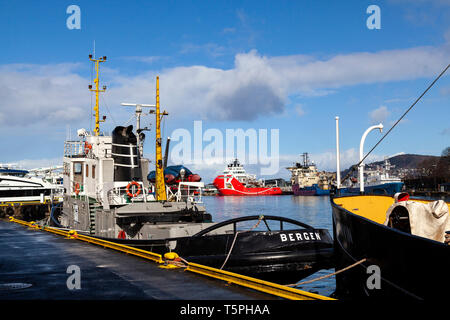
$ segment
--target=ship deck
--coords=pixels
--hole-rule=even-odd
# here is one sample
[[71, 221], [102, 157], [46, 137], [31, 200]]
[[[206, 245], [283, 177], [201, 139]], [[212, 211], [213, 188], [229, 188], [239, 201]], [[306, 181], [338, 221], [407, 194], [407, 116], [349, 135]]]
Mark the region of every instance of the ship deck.
[[[155, 264], [141, 258], [125, 254], [87, 243], [73, 240], [49, 233], [31, 229], [12, 223], [0, 220], [0, 249], [2, 258], [0, 264], [0, 300], [46, 300], [50, 299], [73, 300], [252, 300], [278, 299], [277, 297], [242, 287], [228, 285], [224, 282], [206, 278], [196, 274], [184, 272], [182, 269], [170, 270], [160, 268]], [[67, 281], [74, 273], [67, 273], [68, 267], [73, 265], [80, 267], [80, 289], [68, 290]], [[19, 284], [29, 285], [25, 288], [12, 288], [7, 285]]]

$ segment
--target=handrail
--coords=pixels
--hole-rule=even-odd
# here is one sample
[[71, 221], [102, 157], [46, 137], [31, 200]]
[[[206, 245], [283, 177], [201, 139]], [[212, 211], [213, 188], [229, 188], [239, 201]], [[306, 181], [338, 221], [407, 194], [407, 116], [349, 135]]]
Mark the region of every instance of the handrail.
[[[253, 220], [257, 220], [261, 217], [257, 215], [252, 215], [254, 216], [247, 216], [228, 220], [218, 223], [199, 232], [193, 235], [193, 237], [197, 237], [202, 236], [214, 230], [222, 227], [229, 224], [234, 224], [238, 222]], [[268, 220], [277, 220], [277, 221], [289, 223], [300, 226], [306, 229], [314, 229], [313, 227], [299, 221], [294, 220], [289, 218], [278, 216], [264, 215], [262, 219], [265, 221]]]
[[278, 296], [284, 298], [294, 300], [335, 300], [335, 299], [297, 289], [292, 288], [282, 285], [246, 276], [194, 263], [188, 263], [187, 271], [193, 272], [232, 283], [259, 291]]

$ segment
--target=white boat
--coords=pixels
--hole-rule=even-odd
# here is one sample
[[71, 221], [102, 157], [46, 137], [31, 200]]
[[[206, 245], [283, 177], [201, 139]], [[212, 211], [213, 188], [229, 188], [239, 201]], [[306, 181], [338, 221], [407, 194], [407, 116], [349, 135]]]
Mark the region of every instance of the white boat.
[[[364, 175], [364, 186], [367, 193], [379, 194], [394, 195], [394, 194], [402, 191], [404, 184], [400, 178], [389, 174], [389, 170], [393, 167], [390, 163], [389, 159], [385, 158], [382, 170], [367, 170]], [[354, 178], [348, 180], [346, 184], [340, 191], [342, 193], [359, 193], [360, 185], [358, 181]]]
[[303, 160], [302, 163], [297, 162], [291, 167], [285, 168], [291, 172], [291, 182], [293, 194], [297, 196], [318, 195], [329, 195], [330, 187], [330, 182], [333, 178], [329, 174], [323, 171], [319, 172], [315, 163], [309, 161], [308, 153], [303, 153], [302, 156]]
[[62, 187], [63, 181], [63, 174], [62, 172], [63, 166], [52, 166], [48, 167], [44, 167], [36, 168], [28, 170], [28, 172], [27, 176], [36, 177], [40, 177], [46, 181], [56, 185], [61, 185]]
[[5, 167], [0, 167], [0, 203], [6, 205], [4, 204], [22, 203], [31, 202], [46, 203], [54, 201], [56, 197], [62, 193], [62, 187], [49, 182], [41, 178], [28, 176], [29, 172], [28, 171], [4, 166]]

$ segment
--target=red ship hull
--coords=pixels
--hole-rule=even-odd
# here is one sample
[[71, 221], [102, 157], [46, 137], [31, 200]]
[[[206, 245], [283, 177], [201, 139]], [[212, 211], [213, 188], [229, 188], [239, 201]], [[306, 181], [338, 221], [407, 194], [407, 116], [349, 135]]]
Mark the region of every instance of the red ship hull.
[[282, 190], [277, 187], [261, 187], [247, 188], [235, 178], [233, 176], [221, 175], [216, 177], [213, 183], [218, 190], [220, 195], [225, 196], [254, 196], [277, 195], [282, 195]]

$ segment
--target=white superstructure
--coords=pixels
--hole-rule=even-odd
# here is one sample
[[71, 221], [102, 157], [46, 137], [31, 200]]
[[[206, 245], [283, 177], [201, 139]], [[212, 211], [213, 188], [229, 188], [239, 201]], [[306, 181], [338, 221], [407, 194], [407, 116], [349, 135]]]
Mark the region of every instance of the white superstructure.
[[244, 168], [240, 163], [238, 159], [234, 159], [231, 163], [230, 162], [224, 170], [223, 173], [224, 176], [232, 176], [234, 177], [241, 183], [245, 186], [247, 185], [264, 186], [264, 181], [260, 179], [261, 180], [256, 180], [256, 175], [250, 174], [247, 173]]

